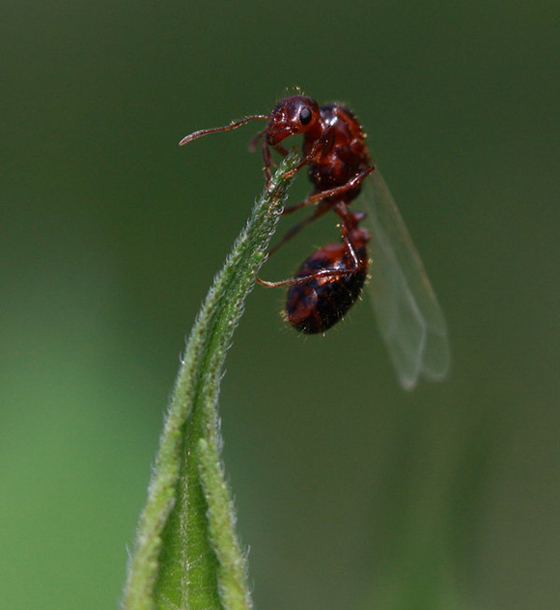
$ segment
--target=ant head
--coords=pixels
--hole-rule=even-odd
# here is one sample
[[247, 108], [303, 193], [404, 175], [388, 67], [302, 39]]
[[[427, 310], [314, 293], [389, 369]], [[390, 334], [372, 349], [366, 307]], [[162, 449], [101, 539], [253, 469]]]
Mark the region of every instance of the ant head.
[[272, 146], [279, 144], [282, 140], [291, 135], [308, 132], [317, 127], [320, 116], [320, 110], [318, 104], [312, 98], [301, 95], [294, 95], [281, 100], [272, 112], [270, 116], [268, 125], [265, 131], [267, 143]]

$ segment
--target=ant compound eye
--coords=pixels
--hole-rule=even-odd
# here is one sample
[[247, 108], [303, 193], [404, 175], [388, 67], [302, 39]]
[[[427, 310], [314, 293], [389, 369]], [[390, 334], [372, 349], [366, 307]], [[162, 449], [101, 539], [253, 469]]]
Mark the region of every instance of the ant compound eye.
[[312, 113], [310, 109], [308, 108], [303, 108], [300, 113], [299, 118], [302, 125], [306, 125], [310, 122], [312, 117]]

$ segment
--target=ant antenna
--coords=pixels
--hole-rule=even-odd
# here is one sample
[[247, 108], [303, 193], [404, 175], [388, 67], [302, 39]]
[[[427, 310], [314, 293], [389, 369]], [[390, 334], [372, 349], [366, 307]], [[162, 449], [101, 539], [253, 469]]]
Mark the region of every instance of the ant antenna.
[[184, 137], [179, 143], [180, 146], [184, 145], [194, 140], [209, 134], [224, 131], [234, 130], [252, 120], [259, 119], [269, 120], [269, 115], [252, 115], [254, 116], [249, 116], [237, 121], [234, 121], [227, 126], [207, 129], [196, 131]]

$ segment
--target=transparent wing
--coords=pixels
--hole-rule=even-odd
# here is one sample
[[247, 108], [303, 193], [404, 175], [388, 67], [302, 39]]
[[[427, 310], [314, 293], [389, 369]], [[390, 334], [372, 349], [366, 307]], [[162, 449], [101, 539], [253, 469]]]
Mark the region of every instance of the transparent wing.
[[419, 376], [438, 381], [444, 378], [449, 370], [450, 356], [446, 322], [419, 255], [384, 179], [377, 168], [365, 182], [359, 205], [365, 205], [372, 236], [369, 246], [372, 260], [370, 271], [371, 278], [367, 284], [382, 337], [387, 347], [401, 385], [409, 391], [416, 386]]

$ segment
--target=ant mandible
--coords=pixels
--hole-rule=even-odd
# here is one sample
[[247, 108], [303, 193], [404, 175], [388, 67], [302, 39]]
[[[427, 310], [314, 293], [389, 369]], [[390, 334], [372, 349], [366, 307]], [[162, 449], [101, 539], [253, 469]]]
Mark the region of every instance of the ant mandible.
[[[222, 127], [195, 131], [181, 140], [181, 146], [208, 134], [236, 129], [252, 120], [268, 120], [267, 126], [253, 138], [249, 147], [254, 150], [261, 138], [266, 184], [271, 180], [271, 148], [284, 156], [288, 153], [281, 143], [290, 135], [303, 134], [302, 159], [287, 177], [308, 166], [308, 176], [315, 187], [306, 199], [283, 210], [285, 215], [310, 205], [315, 206], [311, 215], [287, 231], [269, 255], [295, 236], [308, 224], [331, 210], [340, 218], [342, 241], [319, 248], [307, 258], [292, 278], [278, 282], [268, 282], [257, 278], [260, 284], [269, 287], [289, 286], [286, 310], [286, 318], [298, 330], [310, 334], [324, 332], [340, 320], [359, 297], [370, 265], [375, 269], [368, 284], [374, 297], [374, 305], [380, 329], [402, 386], [412, 390], [421, 374], [431, 380], [439, 380], [446, 376], [450, 361], [446, 322], [417, 251], [387, 186], [370, 158], [365, 141], [365, 134], [355, 115], [343, 105], [336, 103], [320, 106], [311, 97], [294, 95], [282, 99], [269, 115], [252, 115]], [[373, 234], [359, 226], [367, 214], [349, 210], [349, 206], [359, 195], [365, 179], [373, 172], [373, 188], [368, 218]], [[366, 245], [372, 239], [373, 259], [369, 260]]]

